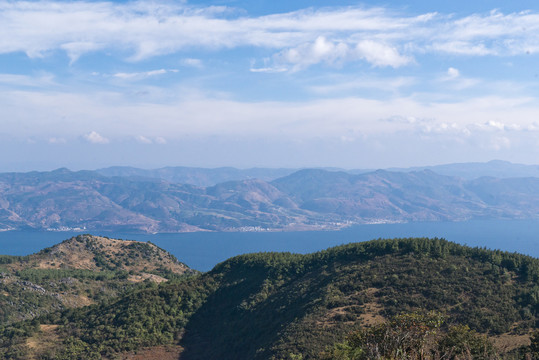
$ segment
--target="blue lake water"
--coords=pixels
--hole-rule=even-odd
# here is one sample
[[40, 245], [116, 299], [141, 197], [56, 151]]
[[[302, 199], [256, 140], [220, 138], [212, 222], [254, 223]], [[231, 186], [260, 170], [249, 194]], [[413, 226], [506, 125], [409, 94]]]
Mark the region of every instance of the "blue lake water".
[[[380, 238], [411, 237], [437, 237], [463, 244], [504, 250], [539, 257], [539, 220], [484, 220], [480, 221], [454, 222], [433, 222], [398, 224], [359, 225], [340, 231], [308, 232], [235, 233], [205, 233], [159, 234], [151, 235], [102, 232], [91, 232], [96, 235], [143, 241], [150, 241], [172, 253], [181, 261], [193, 268], [203, 271], [209, 270], [218, 263], [236, 255], [255, 252], [284, 251], [299, 253], [308, 253], [347, 243], [365, 241]], [[60, 242], [78, 233], [68, 232], [23, 232], [12, 231], [0, 233], [0, 254], [23, 255], [32, 253]]]

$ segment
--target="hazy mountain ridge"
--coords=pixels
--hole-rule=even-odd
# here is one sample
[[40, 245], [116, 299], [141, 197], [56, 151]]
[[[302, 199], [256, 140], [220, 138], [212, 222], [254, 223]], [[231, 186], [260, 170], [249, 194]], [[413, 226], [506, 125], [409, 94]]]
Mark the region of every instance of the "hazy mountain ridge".
[[266, 181], [270, 181], [277, 178], [288, 175], [298, 170], [296, 169], [284, 169], [262, 168], [240, 169], [231, 167], [209, 168], [187, 167], [167, 167], [156, 169], [142, 169], [131, 167], [117, 166], [95, 170], [96, 172], [105, 176], [114, 176], [127, 177], [135, 179], [158, 179], [173, 183], [190, 184], [203, 187], [212, 186], [223, 182], [253, 179], [258, 179]]
[[533, 165], [517, 164], [506, 161], [497, 160], [493, 160], [485, 163], [476, 162], [470, 163], [459, 163], [439, 165], [418, 167], [402, 168], [390, 168], [386, 170], [392, 171], [405, 172], [426, 170], [430, 170], [442, 175], [455, 176], [470, 180], [485, 176], [500, 178], [533, 177], [539, 177], [539, 165]]
[[407, 172], [395, 172], [383, 170], [354, 175], [346, 172], [315, 169], [301, 170], [269, 182], [258, 179], [230, 181], [207, 187], [173, 183], [164, 180], [115, 176], [109, 177], [90, 171], [71, 172], [65, 168], [50, 172], [10, 173], [0, 174], [0, 229], [68, 230], [72, 229], [155, 232], [216, 231], [303, 230], [337, 229], [356, 223], [425, 221], [457, 221], [482, 218], [503, 219], [533, 219], [539, 217], [539, 178], [502, 178], [482, 177], [471, 180], [438, 174], [430, 170]]
[[[125, 166], [115, 166], [94, 170], [99, 174], [110, 177], [117, 176], [131, 178], [137, 180], [147, 180], [151, 179], [162, 180], [173, 183], [188, 184], [203, 187], [213, 186], [225, 182], [258, 179], [270, 182], [281, 177], [284, 177], [301, 170], [306, 170], [299, 168], [261, 168], [239, 169], [231, 167], [210, 168], [188, 167], [177, 166], [154, 169], [143, 169]], [[459, 177], [470, 180], [485, 176], [501, 178], [532, 177], [539, 177], [539, 165], [531, 165], [517, 164], [506, 161], [493, 160], [485, 163], [458, 163], [428, 166], [401, 168], [396, 167], [383, 169], [392, 172], [414, 172], [426, 170], [430, 170], [442, 175]], [[343, 172], [355, 175], [368, 173], [376, 171], [376, 169], [353, 169], [329, 168], [324, 167], [315, 169], [334, 172]]]

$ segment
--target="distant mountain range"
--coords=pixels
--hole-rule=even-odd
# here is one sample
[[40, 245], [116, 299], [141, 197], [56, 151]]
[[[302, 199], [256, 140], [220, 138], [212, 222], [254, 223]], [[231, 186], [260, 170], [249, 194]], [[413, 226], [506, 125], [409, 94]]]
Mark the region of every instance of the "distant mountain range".
[[530, 177], [539, 177], [539, 165], [530, 165], [516, 164], [506, 161], [494, 160], [486, 163], [458, 163], [432, 166], [405, 168], [391, 168], [386, 170], [392, 171], [407, 172], [425, 170], [430, 170], [442, 175], [461, 177], [467, 179], [474, 179], [480, 177], [487, 176], [501, 178]]
[[286, 176], [298, 170], [299, 169], [280, 169], [262, 168], [238, 169], [230, 167], [212, 168], [184, 167], [167, 167], [150, 170], [142, 169], [131, 167], [115, 166], [96, 170], [97, 173], [109, 177], [114, 176], [127, 177], [135, 179], [158, 179], [173, 183], [188, 184], [205, 187], [228, 181], [232, 181], [252, 179], [258, 179], [266, 181], [270, 181], [280, 177]]
[[[159, 179], [174, 183], [187, 184], [205, 187], [215, 185], [223, 182], [253, 179], [271, 181], [291, 174], [302, 169], [298, 168], [281, 168], [277, 169], [267, 168], [236, 169], [231, 167], [211, 168], [185, 167], [167, 167], [149, 170], [130, 167], [115, 166], [96, 170], [100, 175], [127, 177], [137, 179]], [[427, 170], [433, 171], [441, 175], [461, 177], [465, 179], [473, 179], [484, 176], [488, 176], [500, 178], [529, 177], [539, 177], [539, 165], [530, 165], [516, 164], [505, 161], [494, 160], [486, 163], [461, 163], [419, 167], [403, 168], [389, 168], [384, 170], [395, 172], [407, 172]], [[321, 170], [346, 172], [354, 175], [372, 172], [377, 169], [355, 169], [349, 170], [337, 168], [320, 168]]]
[[[431, 170], [409, 171], [392, 171], [380, 170], [358, 174], [318, 169], [299, 170], [270, 181], [254, 178], [228, 181], [207, 187], [177, 183], [171, 179], [182, 178], [172, 170], [167, 173], [164, 169], [154, 171], [125, 168], [111, 168], [107, 170], [74, 172], [64, 169], [47, 172], [9, 173], [0, 174], [0, 229], [71, 230], [100, 230], [154, 232], [216, 231], [308, 230], [337, 229], [356, 223], [427, 221], [458, 221], [472, 219], [530, 219], [539, 217], [539, 177], [480, 177], [472, 179], [462, 177], [442, 175]], [[195, 169], [190, 173], [188, 168], [181, 168], [182, 176], [192, 178], [217, 179], [221, 176], [248, 176], [252, 170], [210, 169]], [[532, 167], [501, 162], [492, 162], [477, 166], [475, 171], [507, 173], [509, 168], [522, 169], [531, 172]], [[445, 170], [455, 172], [474, 168], [467, 164], [446, 165]], [[268, 178], [290, 171], [255, 169]]]

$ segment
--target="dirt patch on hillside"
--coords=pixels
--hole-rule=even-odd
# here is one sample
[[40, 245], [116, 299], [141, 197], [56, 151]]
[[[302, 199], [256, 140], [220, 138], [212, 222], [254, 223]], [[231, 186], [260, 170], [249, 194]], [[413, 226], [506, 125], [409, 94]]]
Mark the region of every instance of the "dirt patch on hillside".
[[151, 281], [158, 283], [169, 281], [165, 278], [154, 274], [142, 273], [141, 274], [135, 275], [130, 275], [128, 278], [129, 281], [134, 282], [141, 282], [149, 279]]
[[364, 307], [364, 313], [359, 316], [360, 322], [362, 326], [372, 326], [384, 322], [386, 319], [380, 314], [383, 309], [382, 305], [376, 302], [371, 302], [363, 305]]
[[507, 334], [503, 334], [498, 336], [494, 336], [491, 338], [494, 342], [495, 347], [500, 350], [504, 352], [510, 351], [514, 349], [522, 346], [526, 346], [530, 345], [530, 334], [518, 335]]
[[365, 290], [366, 295], [372, 300], [362, 305], [363, 312], [358, 318], [362, 326], [372, 326], [384, 322], [386, 319], [381, 315], [380, 315], [383, 310], [383, 306], [375, 300], [376, 293], [380, 290], [376, 288], [369, 288]]
[[168, 346], [158, 346], [149, 348], [141, 349], [136, 352], [132, 352], [120, 354], [116, 359], [127, 360], [176, 360], [180, 359], [180, 356], [183, 349], [181, 346], [176, 346], [170, 345]]
[[28, 359], [30, 360], [37, 359], [41, 358], [41, 354], [43, 354], [49, 351], [54, 349], [60, 341], [60, 339], [56, 331], [59, 325], [54, 325], [40, 324], [40, 331], [33, 336], [27, 339], [26, 344], [29, 350]]
[[80, 294], [64, 294], [59, 297], [59, 298], [64, 306], [68, 307], [69, 308], [75, 308], [92, 305], [96, 302], [88, 297], [88, 296]]

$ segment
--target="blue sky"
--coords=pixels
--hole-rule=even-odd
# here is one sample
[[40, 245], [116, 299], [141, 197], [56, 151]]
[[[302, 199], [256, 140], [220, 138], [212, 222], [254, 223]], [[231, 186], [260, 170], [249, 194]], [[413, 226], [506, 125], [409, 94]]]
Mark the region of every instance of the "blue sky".
[[128, 165], [150, 168], [181, 165], [191, 166], [282, 167], [327, 166], [349, 168], [384, 168], [499, 159], [522, 163], [537, 163], [539, 144], [539, 6], [533, 1], [452, 1], [366, 2], [344, 1], [108, 1], [0, 1], [0, 171], [46, 170], [64, 166], [74, 169], [90, 169], [114, 165]]

